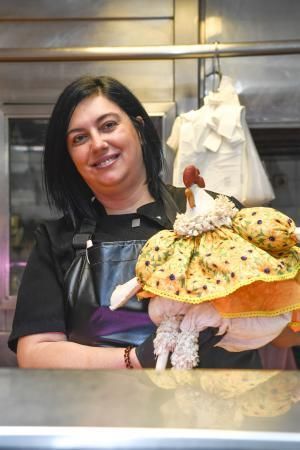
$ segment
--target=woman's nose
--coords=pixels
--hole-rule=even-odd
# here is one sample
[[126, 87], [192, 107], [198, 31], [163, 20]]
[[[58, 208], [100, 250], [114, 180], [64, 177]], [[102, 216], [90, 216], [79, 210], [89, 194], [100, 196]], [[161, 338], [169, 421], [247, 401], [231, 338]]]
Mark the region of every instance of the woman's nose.
[[105, 138], [103, 138], [103, 136], [96, 132], [97, 133], [93, 133], [91, 139], [92, 145], [92, 149], [95, 150], [99, 150], [104, 149], [104, 150], [108, 148], [108, 144]]

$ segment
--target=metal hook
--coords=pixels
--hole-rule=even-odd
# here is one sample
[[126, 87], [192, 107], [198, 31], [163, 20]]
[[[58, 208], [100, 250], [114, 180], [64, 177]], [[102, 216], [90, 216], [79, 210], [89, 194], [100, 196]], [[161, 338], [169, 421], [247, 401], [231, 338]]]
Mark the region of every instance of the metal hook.
[[220, 84], [222, 77], [221, 67], [219, 53], [219, 47], [218, 49], [219, 42], [215, 40], [214, 44], [215, 48], [213, 57], [212, 58], [212, 68], [211, 72], [208, 73], [204, 76], [207, 78], [212, 76], [212, 92], [216, 92], [220, 85]]

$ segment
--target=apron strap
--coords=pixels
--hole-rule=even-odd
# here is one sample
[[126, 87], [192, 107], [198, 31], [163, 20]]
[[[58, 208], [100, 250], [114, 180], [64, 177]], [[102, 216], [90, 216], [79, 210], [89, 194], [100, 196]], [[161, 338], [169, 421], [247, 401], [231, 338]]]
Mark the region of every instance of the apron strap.
[[180, 212], [179, 208], [172, 196], [168, 190], [164, 183], [161, 183], [161, 187], [162, 199], [165, 211], [165, 213], [171, 225], [173, 225], [176, 218], [177, 213]]
[[82, 250], [86, 248], [86, 242], [91, 239], [94, 235], [96, 230], [96, 222], [95, 220], [84, 218], [81, 223], [78, 231], [74, 234], [72, 242], [73, 247], [76, 251], [76, 253], [80, 250]]

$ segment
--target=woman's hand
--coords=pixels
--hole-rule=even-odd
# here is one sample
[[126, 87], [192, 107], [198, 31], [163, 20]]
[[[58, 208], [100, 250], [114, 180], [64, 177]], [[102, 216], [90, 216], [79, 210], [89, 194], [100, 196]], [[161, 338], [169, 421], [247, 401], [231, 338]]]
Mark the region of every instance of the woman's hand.
[[[137, 360], [140, 365], [140, 367], [145, 368], [155, 368], [156, 364], [156, 358], [154, 352], [154, 345], [153, 341], [156, 335], [157, 334], [153, 333], [145, 339], [145, 341], [134, 349], [135, 350], [131, 352], [130, 356], [132, 360], [133, 364], [134, 368]], [[132, 353], [134, 357], [133, 359], [132, 357]]]

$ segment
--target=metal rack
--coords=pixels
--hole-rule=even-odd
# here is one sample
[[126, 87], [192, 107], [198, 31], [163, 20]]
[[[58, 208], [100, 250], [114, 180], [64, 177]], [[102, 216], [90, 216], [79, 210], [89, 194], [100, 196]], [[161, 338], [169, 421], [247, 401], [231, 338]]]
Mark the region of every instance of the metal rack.
[[253, 42], [231, 43], [215, 43], [191, 45], [144, 46], [120, 47], [86, 47], [38, 48], [0, 48], [0, 62], [30, 62], [63, 61], [98, 61], [103, 60], [107, 61], [122, 60], [155, 60], [178, 59], [205, 58], [210, 58], [214, 56], [225, 57], [276, 55], [300, 54], [300, 40], [288, 40], [286, 41], [269, 41]]

